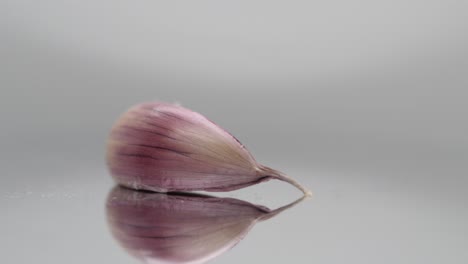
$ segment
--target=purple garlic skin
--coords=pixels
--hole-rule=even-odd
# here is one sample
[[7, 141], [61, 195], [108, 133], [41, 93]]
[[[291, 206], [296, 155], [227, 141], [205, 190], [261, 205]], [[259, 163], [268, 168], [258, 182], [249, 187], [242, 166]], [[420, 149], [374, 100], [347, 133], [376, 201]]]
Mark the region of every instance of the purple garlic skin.
[[117, 186], [109, 194], [106, 207], [108, 223], [112, 234], [123, 248], [130, 254], [145, 263], [204, 263], [216, 257], [232, 248], [241, 240], [258, 221], [266, 220], [291, 207], [303, 200], [306, 196], [288, 205], [272, 211], [265, 207], [254, 205], [244, 201], [230, 198], [220, 198], [195, 194], [170, 194], [136, 191]]
[[129, 188], [162, 192], [203, 190], [208, 191], [231, 191], [272, 179], [279, 179], [290, 183], [299, 188], [305, 195], [311, 193], [292, 179], [280, 172], [257, 163], [247, 149], [233, 136], [200, 114], [177, 105], [159, 102], [150, 102], [136, 105], [123, 114], [112, 128], [107, 145], [107, 162], [111, 174], [118, 183]]

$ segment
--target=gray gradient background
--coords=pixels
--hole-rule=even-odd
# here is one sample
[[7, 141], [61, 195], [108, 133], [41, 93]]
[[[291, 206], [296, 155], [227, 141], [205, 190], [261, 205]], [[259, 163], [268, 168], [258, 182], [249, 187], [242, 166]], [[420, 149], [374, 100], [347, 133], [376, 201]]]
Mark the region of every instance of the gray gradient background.
[[[113, 185], [104, 165], [105, 140], [110, 127], [120, 113], [137, 102], [152, 100], [176, 101], [207, 116], [237, 136], [261, 162], [286, 172], [313, 190], [314, 198], [267, 222], [259, 223], [237, 247], [211, 263], [468, 263], [468, 258], [468, 116], [468, 2], [446, 0], [336, 1], [42, 1], [2, 0], [0, 4], [0, 234], [0, 250], [3, 263], [137, 263], [119, 248], [107, 230], [104, 209], [105, 196]], [[290, 202], [301, 194], [285, 183], [269, 182], [233, 193], [223, 194], [274, 207]]]

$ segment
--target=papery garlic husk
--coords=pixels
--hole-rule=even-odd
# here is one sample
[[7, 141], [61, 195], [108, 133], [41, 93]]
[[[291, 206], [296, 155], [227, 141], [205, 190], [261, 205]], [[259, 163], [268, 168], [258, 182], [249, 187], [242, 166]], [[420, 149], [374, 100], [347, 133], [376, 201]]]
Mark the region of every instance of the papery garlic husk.
[[257, 163], [247, 149], [233, 136], [200, 114], [177, 105], [158, 102], [150, 102], [136, 105], [123, 114], [113, 127], [108, 140], [107, 153], [107, 161], [111, 174], [118, 183], [129, 188], [161, 192], [202, 190], [207, 191], [228, 191], [238, 189], [271, 179], [277, 179], [291, 183], [298, 188], [305, 194], [311, 193], [291, 178], [280, 172]]
[[265, 220], [270, 218], [300, 202], [306, 196], [288, 205], [272, 211], [265, 207], [251, 204], [247, 202], [231, 198], [220, 198], [196, 194], [171, 194], [136, 191], [117, 186], [110, 192], [107, 202], [107, 217], [111, 232], [118, 242], [127, 252], [145, 263], [203, 263], [216, 257], [230, 249], [238, 243], [258, 221]]

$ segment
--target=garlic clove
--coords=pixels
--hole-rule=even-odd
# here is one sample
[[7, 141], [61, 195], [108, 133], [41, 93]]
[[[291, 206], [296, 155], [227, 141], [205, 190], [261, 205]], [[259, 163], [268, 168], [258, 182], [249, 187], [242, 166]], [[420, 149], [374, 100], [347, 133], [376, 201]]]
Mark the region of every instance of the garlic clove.
[[306, 196], [288, 205], [275, 210], [270, 210], [266, 207], [254, 205], [247, 202], [231, 198], [223, 198], [194, 194], [170, 194], [135, 191], [121, 187], [116, 187], [109, 194], [106, 207], [109, 226], [114, 237], [127, 252], [145, 263], [203, 263], [216, 257], [230, 249], [240, 241], [258, 221], [266, 220], [291, 207], [303, 200]]
[[277, 179], [291, 183], [298, 188], [305, 194], [311, 193], [292, 179], [280, 172], [257, 163], [254, 158], [244, 146], [233, 136], [200, 114], [177, 105], [158, 102], [151, 102], [136, 105], [123, 114], [113, 127], [108, 140], [107, 151], [107, 161], [111, 174], [118, 183], [129, 188], [155, 191], [160, 192], [201, 190], [210, 191], [229, 191], [241, 188], [272, 179]]

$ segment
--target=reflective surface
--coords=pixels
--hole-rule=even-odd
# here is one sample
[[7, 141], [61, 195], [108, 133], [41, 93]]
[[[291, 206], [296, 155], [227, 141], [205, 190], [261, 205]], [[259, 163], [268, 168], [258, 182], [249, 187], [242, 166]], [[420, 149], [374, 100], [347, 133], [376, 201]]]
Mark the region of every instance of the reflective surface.
[[[448, 259], [454, 263], [462, 263], [467, 257], [465, 248], [468, 230], [465, 224], [468, 219], [464, 194], [454, 187], [451, 193], [430, 192], [423, 189], [435, 183], [420, 182], [422, 187], [414, 188], [410, 183], [398, 186], [391, 183], [383, 183], [358, 175], [336, 175], [296, 168], [287, 169], [293, 174], [308, 179], [305, 183], [313, 187], [314, 195], [312, 199], [304, 201], [285, 213], [255, 226], [239, 245], [215, 259], [212, 263], [237, 263], [251, 261], [274, 263], [309, 260], [325, 263], [338, 263], [347, 259], [354, 263], [370, 263], [381, 260], [385, 263], [396, 262], [406, 263], [417, 262], [435, 263]], [[70, 264], [90, 260], [103, 263], [140, 263], [121, 248], [112, 236], [107, 225], [105, 203], [112, 184], [104, 170], [96, 169], [94, 173], [80, 172], [78, 167], [75, 172], [61, 177], [49, 178], [51, 182], [22, 182], [24, 189], [16, 187], [17, 191], [8, 190], [3, 186], [1, 202], [2, 210], [2, 237], [3, 258], [20, 263], [38, 262], [43, 263], [60, 263], [66, 258]], [[229, 195], [275, 208], [300, 196], [298, 191], [284, 183], [268, 182]], [[450, 183], [439, 181], [441, 187]], [[46, 178], [51, 175], [35, 175]]]
[[[45, 0], [41, 1], [7, 0], [0, 3], [0, 257], [1, 263], [44, 264], [102, 263], [123, 264], [141, 263], [122, 249], [109, 230], [105, 205], [108, 194], [114, 185], [105, 166], [105, 142], [112, 125], [120, 114], [134, 104], [155, 99], [177, 103], [201, 113], [235, 135], [261, 163], [288, 174], [313, 192], [312, 198], [269, 220], [258, 223], [238, 245], [210, 262], [217, 264], [260, 263], [367, 264], [384, 263], [423, 264], [468, 264], [468, 89], [468, 1], [449, 0], [339, 1], [232, 1], [228, 4], [220, 1], [74, 1]], [[301, 193], [286, 183], [271, 181], [239, 191], [216, 195], [277, 208], [299, 198]]]
[[233, 198], [221, 198], [190, 193], [173, 193], [169, 194], [138, 191], [128, 189], [121, 187], [116, 187], [110, 192], [107, 202], [107, 215], [109, 225], [115, 238], [128, 253], [145, 263], [204, 263], [220, 255], [233, 247], [242, 240], [256, 223], [273, 217], [303, 200], [305, 196], [290, 204], [273, 210]]

